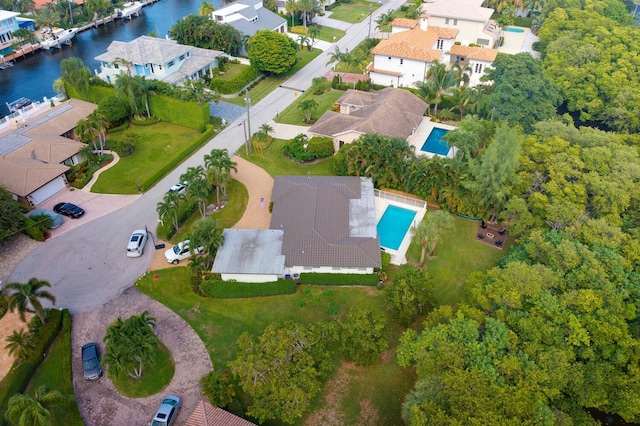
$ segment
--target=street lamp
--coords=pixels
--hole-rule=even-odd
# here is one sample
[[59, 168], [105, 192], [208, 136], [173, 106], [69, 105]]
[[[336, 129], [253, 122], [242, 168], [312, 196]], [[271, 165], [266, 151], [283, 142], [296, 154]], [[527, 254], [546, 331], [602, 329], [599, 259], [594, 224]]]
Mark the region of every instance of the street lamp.
[[252, 152], [251, 145], [251, 141], [252, 137], [251, 135], [250, 118], [250, 114], [251, 100], [249, 96], [243, 99], [245, 100], [247, 109], [247, 115], [248, 135], [248, 147], [249, 155], [251, 155], [251, 150]]

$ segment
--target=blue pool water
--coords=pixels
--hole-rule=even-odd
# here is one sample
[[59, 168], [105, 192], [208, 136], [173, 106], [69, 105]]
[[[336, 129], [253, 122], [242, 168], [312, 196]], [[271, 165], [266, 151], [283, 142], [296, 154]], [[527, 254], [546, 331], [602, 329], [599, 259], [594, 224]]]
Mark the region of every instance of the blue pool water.
[[443, 156], [447, 156], [450, 148], [447, 146], [446, 142], [441, 140], [444, 135], [448, 133], [449, 130], [436, 127], [433, 127], [430, 133], [421, 148], [421, 151], [431, 153], [437, 154]]
[[377, 231], [380, 238], [380, 246], [395, 250], [399, 248], [406, 234], [410, 228], [416, 215], [416, 211], [402, 208], [392, 205], [388, 205], [383, 215], [377, 225]]
[[509, 32], [518, 33], [523, 33], [524, 31], [524, 29], [512, 27], [507, 27], [505, 31]]

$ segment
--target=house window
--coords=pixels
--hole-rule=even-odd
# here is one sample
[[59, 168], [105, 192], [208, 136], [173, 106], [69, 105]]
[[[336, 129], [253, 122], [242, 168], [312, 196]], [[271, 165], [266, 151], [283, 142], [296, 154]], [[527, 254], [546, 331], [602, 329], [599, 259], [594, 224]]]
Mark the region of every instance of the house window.
[[174, 65], [174, 61], [170, 61], [168, 64], [168, 67], [172, 67]]
[[185, 58], [184, 54], [183, 56], [182, 54], [179, 58], [180, 61], [183, 61]]
[[114, 68], [117, 69], [119, 69], [119, 65], [118, 64], [114, 64]]
[[436, 49], [442, 50], [444, 45], [444, 40], [442, 39], [438, 39], [436, 43]]
[[456, 26], [458, 22], [457, 19], [454, 19], [453, 21], [453, 25]]
[[489, 40], [487, 39], [479, 39], [481, 38], [477, 39], [477, 44], [485, 46], [488, 46], [489, 44]]
[[483, 69], [483, 64], [477, 63], [476, 62], [474, 72], [477, 73], [481, 73]]
[[448, 25], [449, 23], [449, 18], [446, 18], [445, 20], [445, 24]]
[[401, 58], [400, 61], [400, 65], [403, 65], [403, 58]]
[[391, 57], [388, 57], [388, 60], [391, 60]]

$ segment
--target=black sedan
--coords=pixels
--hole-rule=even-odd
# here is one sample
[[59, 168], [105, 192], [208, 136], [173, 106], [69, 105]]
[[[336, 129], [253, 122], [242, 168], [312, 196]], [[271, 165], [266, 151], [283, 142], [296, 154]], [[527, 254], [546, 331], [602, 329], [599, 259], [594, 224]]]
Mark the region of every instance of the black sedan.
[[81, 208], [71, 203], [66, 203], [62, 202], [64, 203], [59, 203], [54, 206], [53, 210], [57, 213], [67, 216], [74, 219], [78, 218], [84, 215], [85, 211]]
[[94, 342], [90, 342], [82, 346], [82, 360], [84, 375], [85, 380], [95, 380], [99, 379], [102, 373], [102, 369], [100, 364], [99, 355], [98, 345]]

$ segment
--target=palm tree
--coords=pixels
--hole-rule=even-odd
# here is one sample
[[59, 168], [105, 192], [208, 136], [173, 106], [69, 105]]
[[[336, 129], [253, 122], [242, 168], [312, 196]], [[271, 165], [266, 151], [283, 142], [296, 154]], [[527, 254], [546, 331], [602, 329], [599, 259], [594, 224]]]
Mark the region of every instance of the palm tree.
[[291, 21], [291, 26], [295, 26], [295, 15], [299, 10], [299, 6], [297, 0], [286, 0], [285, 7], [286, 12], [291, 14], [292, 22]]
[[[199, 258], [200, 262], [192, 266], [197, 270], [206, 271], [210, 271], [213, 265], [218, 248], [222, 245], [224, 240], [223, 235], [223, 230], [218, 226], [217, 221], [211, 218], [206, 218], [197, 222], [192, 232], [188, 233], [187, 237], [190, 241], [190, 249], [201, 246], [206, 250], [206, 255]], [[192, 258], [192, 263], [197, 258]]]
[[138, 116], [138, 110], [139, 100], [141, 93], [140, 80], [135, 78], [128, 74], [121, 73], [116, 76], [115, 83], [116, 93], [118, 97], [125, 98], [128, 102], [133, 112]]
[[425, 217], [417, 227], [412, 227], [411, 231], [413, 238], [417, 238], [420, 242], [421, 246], [421, 255], [418, 266], [423, 268], [425, 255], [428, 247], [430, 258], [434, 256], [437, 243], [439, 242], [443, 232], [453, 228], [453, 220], [450, 214], [442, 210], [438, 210], [434, 212], [427, 213]]
[[428, 68], [426, 75], [426, 83], [433, 94], [434, 111], [434, 115], [437, 116], [438, 105], [441, 103], [444, 95], [449, 93], [460, 83], [461, 73], [457, 70], [460, 68], [448, 67], [443, 63], [436, 61]]
[[52, 3], [48, 3], [45, 7], [37, 10], [35, 16], [36, 21], [39, 25], [52, 29], [53, 26], [59, 22], [59, 17], [55, 10], [55, 5]]
[[395, 10], [391, 10], [389, 11], [381, 14], [375, 21], [377, 25], [376, 24], [376, 29], [378, 29], [382, 32], [383, 30], [389, 26], [395, 17]]
[[8, 353], [16, 357], [20, 360], [26, 359], [29, 353], [33, 347], [31, 343], [31, 334], [21, 329], [19, 330], [14, 330], [13, 333], [6, 338], [6, 342], [5, 349], [8, 350]]
[[318, 103], [313, 99], [308, 99], [299, 103], [297, 107], [298, 109], [302, 110], [303, 113], [305, 118], [304, 121], [307, 122], [311, 121], [313, 111], [318, 108]]
[[9, 422], [16, 425], [45, 426], [53, 424], [51, 410], [64, 406], [68, 400], [60, 391], [47, 389], [46, 385], [43, 385], [38, 388], [33, 396], [22, 394], [13, 395], [9, 400], [7, 406], [7, 410], [4, 417]]
[[205, 16], [211, 18], [211, 15], [215, 10], [213, 3], [205, 2], [203, 1], [201, 6], [198, 10], [198, 14], [201, 16]]
[[156, 209], [158, 213], [161, 220], [168, 218], [171, 220], [173, 226], [176, 231], [179, 229], [179, 204], [180, 196], [176, 191], [169, 193], [165, 194], [163, 201], [158, 203]]
[[311, 51], [309, 41], [310, 43], [310, 38], [305, 35], [299, 35], [297, 40], [300, 45], [300, 49], [301, 51], [306, 43], [309, 48], [309, 51], [310, 49]]
[[144, 76], [135, 76], [134, 79], [136, 87], [139, 93], [140, 98], [146, 109], [147, 117], [151, 116], [149, 107], [148, 98], [150, 90], [150, 86], [149, 81], [146, 80]]
[[316, 25], [309, 27], [308, 31], [308, 35], [311, 39], [311, 43], [315, 43], [316, 39], [320, 32], [320, 28]]
[[349, 53], [347, 51], [343, 52], [340, 50], [339, 46], [336, 45], [333, 52], [329, 54], [329, 59], [326, 64], [327, 65], [328, 65], [335, 62], [341, 63], [339, 62], [347, 62], [349, 57]]
[[60, 64], [61, 76], [64, 81], [72, 87], [82, 93], [87, 91], [89, 87], [89, 83], [91, 76], [91, 72], [89, 68], [85, 66], [82, 60], [76, 57], [66, 59], [62, 60]]
[[204, 156], [206, 172], [206, 180], [212, 185], [216, 187], [216, 201], [218, 205], [220, 204], [219, 199], [219, 190], [222, 186], [224, 196], [226, 196], [226, 183], [231, 180], [231, 170], [237, 171], [237, 164], [230, 159], [227, 149], [213, 149], [211, 153]]
[[43, 324], [46, 322], [46, 312], [39, 299], [46, 299], [55, 305], [56, 297], [46, 290], [40, 290], [44, 287], [51, 287], [49, 282], [35, 278], [30, 278], [28, 282], [23, 284], [16, 282], [8, 283], [3, 290], [15, 291], [8, 296], [8, 309], [12, 312], [18, 311], [22, 321], [26, 322], [25, 314], [30, 305]]
[[196, 167], [189, 167], [185, 173], [180, 178], [180, 182], [189, 182], [186, 189], [187, 193], [187, 196], [191, 197], [197, 201], [199, 211], [203, 219], [206, 215], [206, 208], [208, 201], [208, 197], [210, 192], [210, 188], [206, 180], [205, 170], [201, 165]]

